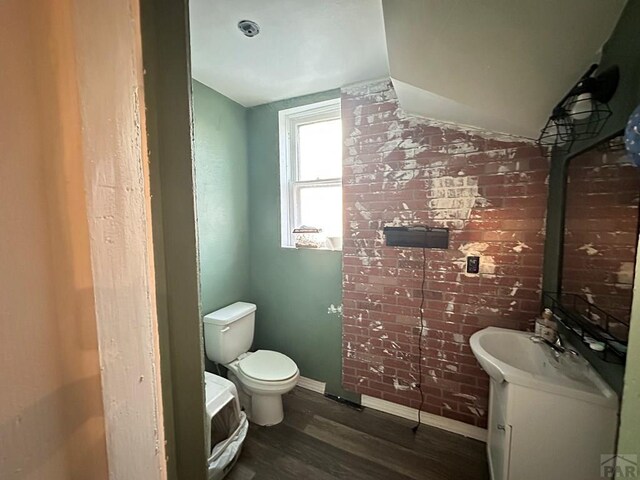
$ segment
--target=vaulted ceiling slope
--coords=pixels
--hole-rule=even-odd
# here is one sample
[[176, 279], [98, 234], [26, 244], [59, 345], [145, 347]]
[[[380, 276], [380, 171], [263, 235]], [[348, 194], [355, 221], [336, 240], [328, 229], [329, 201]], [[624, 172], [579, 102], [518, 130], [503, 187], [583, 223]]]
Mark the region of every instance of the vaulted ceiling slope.
[[409, 112], [427, 117], [494, 131], [535, 138], [555, 105], [599, 56], [599, 51], [612, 32], [624, 6], [626, 0], [447, 0], [382, 0], [390, 72], [401, 105]]
[[[401, 106], [408, 112], [437, 120], [471, 126], [490, 131], [535, 138], [553, 107], [598, 57], [600, 49], [609, 37], [627, 0], [195, 0], [190, 0], [192, 67], [194, 78], [247, 107], [339, 87], [391, 75]], [[255, 21], [261, 26], [260, 34], [252, 38], [245, 37], [236, 26], [243, 18]]]

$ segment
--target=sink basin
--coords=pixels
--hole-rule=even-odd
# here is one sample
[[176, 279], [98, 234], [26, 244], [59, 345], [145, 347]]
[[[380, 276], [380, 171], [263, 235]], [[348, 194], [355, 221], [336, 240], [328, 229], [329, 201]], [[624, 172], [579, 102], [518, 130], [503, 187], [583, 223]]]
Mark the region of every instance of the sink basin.
[[490, 327], [474, 333], [470, 339], [470, 346], [479, 363], [496, 383], [506, 382], [606, 406], [617, 408], [618, 400], [616, 394], [588, 363], [583, 359], [570, 360], [564, 355], [558, 359], [551, 352], [551, 348], [543, 343], [536, 343], [531, 340], [532, 333], [494, 327]]
[[471, 349], [482, 367], [490, 376], [489, 407], [487, 449], [491, 478], [495, 480], [595, 480], [600, 478], [600, 458], [603, 452], [614, 451], [617, 423], [618, 396], [601, 378], [586, 360], [568, 353], [558, 354], [547, 344], [532, 341], [532, 333], [492, 327], [474, 333], [470, 340]]

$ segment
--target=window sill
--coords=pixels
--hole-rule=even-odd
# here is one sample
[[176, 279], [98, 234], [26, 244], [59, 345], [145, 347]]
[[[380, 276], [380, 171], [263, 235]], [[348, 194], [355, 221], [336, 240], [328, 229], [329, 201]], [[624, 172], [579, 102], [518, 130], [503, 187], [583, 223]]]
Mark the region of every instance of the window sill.
[[338, 252], [342, 252], [342, 249], [333, 249], [324, 247], [318, 248], [314, 248], [300, 247], [285, 245], [281, 245], [281, 248], [287, 250], [313, 251], [321, 251]]

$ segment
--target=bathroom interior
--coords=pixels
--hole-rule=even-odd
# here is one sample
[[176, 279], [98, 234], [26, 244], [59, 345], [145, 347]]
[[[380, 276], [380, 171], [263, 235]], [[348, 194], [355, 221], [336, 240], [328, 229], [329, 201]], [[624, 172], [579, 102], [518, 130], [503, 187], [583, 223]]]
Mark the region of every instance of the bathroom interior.
[[[172, 354], [163, 359], [165, 426], [175, 432], [176, 445], [169, 445], [168, 473], [199, 472], [192, 459], [207, 465], [207, 478], [506, 479], [561, 479], [640, 478], [640, 295], [634, 297], [640, 200], [640, 72], [639, 0], [583, 0], [503, 2], [378, 0], [316, 1], [191, 0], [189, 7], [193, 141], [192, 191], [173, 192], [180, 178], [163, 165], [161, 217], [165, 233], [155, 267], [167, 275], [165, 298], [193, 288], [198, 300], [181, 306], [183, 320], [160, 326], [160, 340]], [[193, 217], [166, 204], [173, 195], [190, 195], [195, 204]], [[198, 274], [197, 286], [175, 278], [179, 262], [191, 263]], [[186, 253], [190, 242], [179, 237], [191, 227], [198, 253], [192, 260]], [[189, 344], [188, 331], [200, 335]]]

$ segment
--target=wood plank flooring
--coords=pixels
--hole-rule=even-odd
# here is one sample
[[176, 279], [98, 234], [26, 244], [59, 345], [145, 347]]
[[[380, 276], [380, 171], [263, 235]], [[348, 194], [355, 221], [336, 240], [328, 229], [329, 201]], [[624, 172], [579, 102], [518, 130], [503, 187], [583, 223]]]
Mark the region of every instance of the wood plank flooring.
[[227, 478], [231, 480], [307, 479], [316, 480], [345, 479], [354, 480], [489, 480], [484, 443], [424, 425], [414, 434], [410, 428], [415, 424], [410, 421], [369, 409], [358, 411], [313, 392], [296, 387], [292, 392], [284, 396], [285, 420], [277, 426], [261, 427], [251, 424], [240, 458]]

